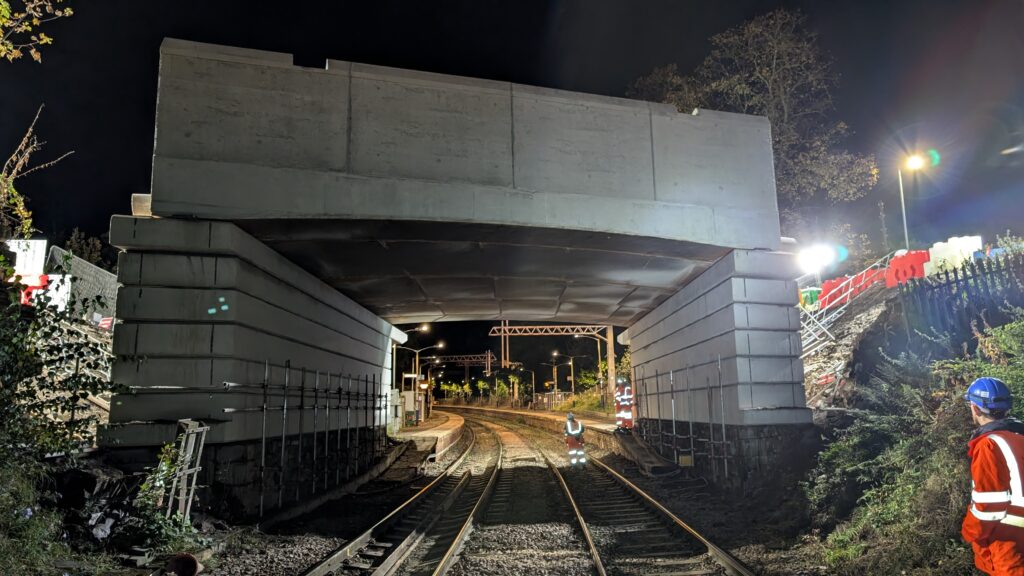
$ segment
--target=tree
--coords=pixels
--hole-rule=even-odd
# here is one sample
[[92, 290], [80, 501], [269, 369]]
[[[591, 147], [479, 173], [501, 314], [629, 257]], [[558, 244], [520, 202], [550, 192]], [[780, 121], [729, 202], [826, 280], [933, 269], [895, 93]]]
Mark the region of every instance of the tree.
[[101, 241], [95, 237], [86, 237], [84, 233], [75, 227], [65, 244], [65, 248], [74, 255], [90, 263], [105, 268], [102, 253], [103, 247]]
[[[91, 443], [96, 418], [82, 411], [81, 403], [90, 396], [114, 390], [108, 376], [110, 356], [106, 345], [95, 334], [95, 330], [86, 319], [95, 307], [101, 305], [98, 298], [82, 301], [71, 299], [65, 307], [51, 306], [45, 294], [35, 296], [31, 306], [21, 305], [21, 285], [3, 282], [0, 321], [0, 408], [0, 455], [10, 457], [12, 453], [40, 457], [46, 453], [72, 451]], [[0, 257], [0, 277], [11, 278], [14, 271], [4, 257]], [[75, 282], [72, 278], [60, 282]]]
[[509, 385], [514, 394], [517, 398], [522, 396], [524, 392], [521, 387], [522, 379], [518, 374], [509, 374], [508, 377]]
[[0, 56], [12, 62], [23, 57], [26, 53], [37, 62], [43, 61], [39, 47], [52, 44], [53, 38], [38, 30], [41, 26], [57, 19], [73, 16], [72, 8], [60, 7], [62, 0], [24, 0], [15, 3], [16, 11], [10, 0], [0, 0]]
[[479, 392], [481, 397], [484, 397], [490, 388], [489, 384], [486, 380], [480, 379], [477, 382], [477, 388]]
[[499, 399], [505, 399], [509, 397], [510, 393], [510, 388], [506, 380], [502, 378], [498, 378], [495, 383], [494, 390], [494, 396]]
[[577, 393], [581, 393], [596, 387], [602, 380], [598, 372], [591, 370], [582, 370], [576, 374], [576, 389]]
[[53, 160], [32, 166], [32, 156], [45, 146], [45, 142], [38, 139], [35, 133], [35, 127], [43, 108], [41, 105], [15, 151], [6, 161], [0, 170], [0, 238], [19, 237], [29, 237], [34, 231], [31, 212], [27, 205], [27, 198], [16, 190], [15, 181], [34, 172], [51, 166], [73, 153], [69, 151]]
[[849, 131], [843, 122], [835, 120], [832, 93], [838, 78], [831, 70], [831, 62], [822, 52], [814, 35], [805, 29], [803, 14], [778, 9], [711, 37], [712, 51], [690, 76], [681, 76], [674, 65], [658, 68], [634, 82], [628, 91], [628, 96], [674, 104], [681, 111], [687, 112], [698, 107], [765, 116], [771, 121], [778, 201], [784, 233], [806, 239], [830, 236], [834, 225], [847, 222], [829, 220], [830, 207], [862, 198], [877, 183], [878, 171], [873, 156], [855, 154], [841, 147]]

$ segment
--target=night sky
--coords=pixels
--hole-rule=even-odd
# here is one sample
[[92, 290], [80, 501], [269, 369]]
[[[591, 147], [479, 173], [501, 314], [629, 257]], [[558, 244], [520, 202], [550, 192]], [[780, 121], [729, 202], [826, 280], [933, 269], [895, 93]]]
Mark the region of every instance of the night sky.
[[877, 200], [886, 201], [891, 236], [899, 236], [895, 169], [902, 150], [936, 148], [942, 152], [942, 164], [908, 184], [911, 235], [929, 242], [953, 234], [992, 233], [1019, 225], [1024, 212], [1024, 154], [1006, 157], [998, 153], [1024, 139], [1024, 2], [972, 0], [781, 2], [756, 1], [508, 0], [325, 2], [274, 3], [202, 0], [70, 0], [77, 14], [46, 29], [57, 42], [43, 51], [44, 62], [0, 63], [0, 151], [11, 151], [40, 103], [47, 104], [39, 129], [52, 155], [75, 149], [75, 155], [54, 168], [25, 179], [19, 188], [30, 197], [38, 228], [52, 238], [61, 238], [75, 225], [94, 235], [105, 234], [110, 214], [130, 212], [130, 194], [148, 191], [159, 44], [164, 36], [292, 53], [304, 64], [316, 65], [328, 58], [470, 76], [621, 97], [630, 81], [657, 66], [676, 62], [685, 73], [705, 57], [710, 36], [781, 5], [802, 10], [841, 77], [836, 99], [838, 114], [853, 130], [850, 148], [877, 156], [882, 171], [878, 187], [855, 212], [873, 233], [878, 230]]

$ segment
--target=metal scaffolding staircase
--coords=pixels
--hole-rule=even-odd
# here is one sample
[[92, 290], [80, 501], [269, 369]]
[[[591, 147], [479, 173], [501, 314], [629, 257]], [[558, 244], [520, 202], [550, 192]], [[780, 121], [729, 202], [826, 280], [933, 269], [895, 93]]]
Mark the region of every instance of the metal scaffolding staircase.
[[[821, 305], [815, 310], [809, 310], [803, 306], [799, 306], [801, 322], [801, 337], [802, 351], [801, 358], [809, 357], [823, 348], [827, 343], [836, 339], [829, 329], [848, 311], [850, 304], [862, 295], [867, 287], [877, 281], [869, 272], [879, 270], [885, 272], [896, 252], [892, 252], [881, 258], [860, 272], [848, 278], [827, 295], [829, 302], [827, 306]], [[806, 276], [798, 279], [798, 286], [811, 278]]]

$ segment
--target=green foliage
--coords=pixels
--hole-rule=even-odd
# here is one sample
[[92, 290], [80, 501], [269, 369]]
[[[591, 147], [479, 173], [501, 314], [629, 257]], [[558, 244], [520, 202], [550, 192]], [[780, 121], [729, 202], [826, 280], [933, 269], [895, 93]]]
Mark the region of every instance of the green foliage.
[[497, 378], [494, 388], [493, 395], [494, 396], [499, 399], [508, 399], [510, 396], [510, 389], [509, 385], [504, 378]]
[[448, 382], [443, 382], [440, 384], [440, 388], [445, 398], [455, 397], [461, 394], [461, 386], [457, 384]]
[[970, 475], [965, 452], [972, 425], [962, 395], [970, 381], [982, 375], [1002, 377], [1020, 398], [1024, 391], [1024, 319], [979, 334], [978, 356], [934, 362], [930, 366], [911, 356], [896, 357], [879, 368], [878, 375], [858, 391], [862, 396], [854, 420], [819, 456], [818, 464], [805, 488], [816, 525], [829, 534], [825, 543], [825, 558], [836, 574], [906, 573], [911, 574], [970, 574], [971, 552], [959, 536], [960, 524], [969, 502]]
[[43, 469], [30, 460], [20, 457], [13, 461], [4, 461], [0, 466], [0, 574], [17, 574], [30, 567], [30, 573], [40, 573], [52, 556], [67, 557], [69, 553], [65, 547], [59, 543], [60, 526], [59, 519], [54, 513], [39, 509], [39, 497], [36, 487], [43, 478]]
[[603, 405], [601, 390], [597, 389], [592, 389], [581, 394], [577, 394], [575, 398], [568, 399], [555, 407], [555, 411], [559, 411], [566, 412], [572, 410], [583, 412], [601, 413], [608, 414], [614, 411], [610, 400], [607, 404]]
[[52, 44], [53, 39], [39, 30], [40, 26], [57, 19], [74, 15], [72, 9], [61, 6], [62, 0], [15, 0], [12, 7], [12, 0], [0, 0], [0, 57], [12, 61], [22, 58], [26, 53], [37, 62], [41, 62], [42, 58], [39, 47]]
[[805, 28], [803, 14], [777, 9], [712, 37], [710, 53], [690, 76], [681, 76], [675, 66], [662, 67], [633, 83], [629, 96], [674, 104], [683, 113], [698, 107], [765, 116], [770, 120], [779, 206], [786, 235], [821, 239], [843, 222], [830, 220], [831, 206], [861, 198], [877, 183], [878, 171], [874, 158], [853, 153], [842, 147], [850, 129], [844, 123], [835, 119], [832, 93], [837, 83], [831, 62], [818, 45], [816, 37]]
[[[28, 207], [28, 199], [15, 188], [15, 181], [32, 173], [52, 166], [70, 154], [66, 153], [53, 160], [33, 165], [32, 157], [42, 150], [46, 143], [38, 138], [35, 132], [35, 127], [43, 110], [41, 105], [35, 116], [15, 150], [0, 167], [0, 239], [15, 237], [29, 238], [34, 231], [31, 212]], [[0, 17], [0, 46], [2, 46], [3, 26]], [[0, 0], [1, 11], [6, 0]]]
[[195, 551], [201, 547], [199, 535], [186, 519], [177, 514], [167, 516], [165, 499], [171, 487], [171, 482], [176, 470], [179, 454], [175, 445], [167, 444], [160, 451], [157, 464], [147, 475], [133, 503], [133, 515], [120, 525], [115, 537], [122, 542], [129, 543], [163, 552]]
[[75, 226], [66, 242], [64, 247], [70, 252], [76, 256], [90, 263], [105, 268], [109, 268], [103, 257], [103, 244], [97, 237], [88, 237]]
[[590, 370], [582, 370], [576, 373], [576, 380], [575, 387], [577, 394], [596, 388], [603, 380], [597, 371]]
[[[91, 303], [71, 301], [62, 310], [50, 305], [46, 296], [38, 296], [32, 306], [20, 305], [21, 285], [4, 281], [0, 285], [0, 451], [0, 574], [54, 573], [53, 562], [74, 556], [59, 537], [62, 532], [59, 516], [45, 506], [47, 498], [40, 491], [49, 470], [41, 458], [46, 454], [57, 452], [72, 453], [91, 443], [94, 419], [81, 413], [80, 404], [87, 396], [111, 389], [105, 376], [109, 363], [108, 350], [89, 336], [89, 326], [82, 317]], [[14, 273], [6, 256], [0, 253], [0, 279], [9, 280]]]
[[1010, 230], [1007, 230], [1005, 234], [1001, 236], [997, 235], [997, 247], [1001, 248], [1012, 254], [1024, 252], [1024, 237], [1019, 236], [1012, 234]]
[[[69, 452], [91, 443], [96, 418], [83, 414], [80, 405], [89, 396], [113, 390], [107, 375], [110, 359], [110, 353], [91, 333], [93, 328], [84, 318], [100, 300], [77, 301], [73, 298], [62, 308], [51, 306], [46, 295], [37, 295], [32, 306], [23, 306], [20, 302], [21, 285], [4, 283], [0, 309], [0, 379], [4, 384], [0, 389], [0, 451], [25, 453], [35, 457], [54, 452]], [[0, 256], [0, 277], [9, 278], [12, 274], [10, 266]]]
[[486, 396], [490, 388], [490, 384], [485, 380], [479, 378], [476, 382], [476, 387], [478, 391], [480, 396], [482, 397]]

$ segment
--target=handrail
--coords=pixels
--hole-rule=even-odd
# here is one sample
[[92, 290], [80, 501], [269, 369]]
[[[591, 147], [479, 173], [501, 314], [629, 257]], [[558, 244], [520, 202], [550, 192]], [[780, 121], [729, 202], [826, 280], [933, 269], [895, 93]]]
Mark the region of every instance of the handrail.
[[[851, 292], [850, 287], [855, 279], [861, 276], [863, 273], [876, 268], [885, 268], [895, 254], [895, 251], [887, 254], [870, 265], [852, 276], [848, 276], [831, 294], [836, 293], [841, 293], [844, 297]], [[859, 288], [863, 283], [863, 278], [861, 278], [862, 281], [857, 284]], [[838, 300], [842, 300], [841, 296]]]
[[829, 326], [844, 314], [849, 304], [859, 296], [858, 290], [867, 285], [873, 284], [876, 280], [866, 281], [864, 274], [872, 270], [886, 269], [896, 253], [895, 251], [887, 254], [856, 274], [849, 276], [835, 288], [825, 295], [830, 301], [829, 305], [823, 305], [819, 295], [819, 309], [810, 312], [805, 308], [798, 306], [801, 310], [801, 343], [804, 348], [801, 358], [805, 357], [817, 351], [821, 347], [810, 347], [827, 335], [828, 340], [836, 340], [835, 336], [828, 330]]

